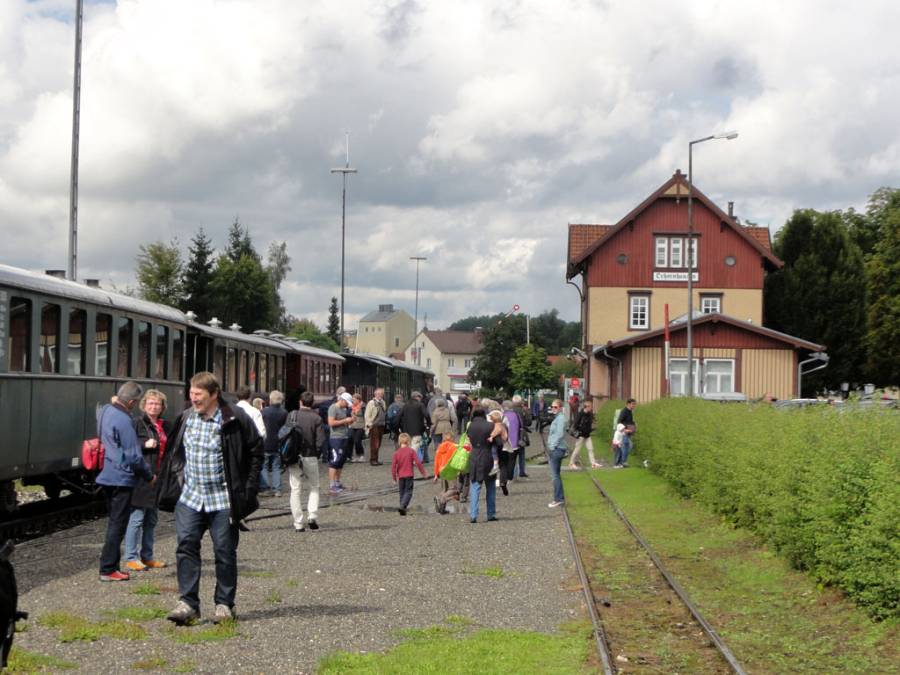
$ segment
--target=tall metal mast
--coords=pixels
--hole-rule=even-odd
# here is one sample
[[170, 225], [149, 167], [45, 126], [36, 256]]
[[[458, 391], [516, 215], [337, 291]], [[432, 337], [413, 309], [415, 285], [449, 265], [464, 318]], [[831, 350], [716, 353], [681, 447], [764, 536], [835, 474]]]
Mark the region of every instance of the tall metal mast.
[[340, 325], [340, 350], [344, 351], [344, 322], [345, 300], [345, 249], [346, 227], [346, 207], [347, 175], [351, 173], [357, 173], [356, 169], [350, 167], [349, 154], [349, 138], [350, 132], [348, 131], [345, 138], [346, 148], [346, 157], [345, 166], [331, 169], [331, 173], [341, 173], [343, 185], [342, 192], [342, 228], [341, 232], [342, 236], [341, 251], [341, 302]]
[[74, 70], [72, 142], [70, 177], [70, 195], [69, 230], [67, 271], [67, 278], [73, 281], [77, 280], [77, 236], [78, 214], [78, 182], [79, 148], [80, 106], [81, 74], [81, 57], [83, 10], [83, 0], [76, 0], [76, 28]]

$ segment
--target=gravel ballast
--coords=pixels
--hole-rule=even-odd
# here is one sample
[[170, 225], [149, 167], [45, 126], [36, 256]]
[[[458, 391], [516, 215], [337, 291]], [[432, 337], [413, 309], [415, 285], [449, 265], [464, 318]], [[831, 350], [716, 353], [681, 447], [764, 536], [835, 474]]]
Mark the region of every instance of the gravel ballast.
[[[214, 569], [211, 541], [203, 539], [202, 622], [198, 627], [174, 629], [162, 618], [142, 622], [147, 637], [133, 640], [102, 637], [96, 641], [60, 642], [60, 631], [40, 624], [49, 612], [67, 612], [91, 621], [109, 620], [112, 613], [124, 607], [172, 608], [177, 600], [174, 523], [170, 514], [162, 514], [157, 532], [157, 556], [171, 563], [166, 569], [132, 574], [131, 582], [99, 583], [97, 566], [106, 521], [100, 520], [21, 545], [14, 558], [21, 591], [20, 606], [31, 614], [26, 631], [16, 636], [16, 647], [74, 662], [85, 672], [117, 672], [134, 670], [136, 664], [156, 663], [162, 671], [177, 668], [199, 672], [313, 672], [319, 658], [337, 649], [364, 652], [385, 650], [400, 641], [397, 630], [442, 624], [450, 614], [471, 618], [478, 626], [554, 632], [564, 622], [583, 615], [581, 594], [573, 580], [574, 566], [560, 510], [547, 508], [553, 493], [546, 467], [528, 467], [532, 478], [512, 482], [508, 498], [497, 492], [499, 521], [487, 523], [483, 503], [478, 524], [470, 524], [467, 512], [436, 515], [431, 499], [439, 489], [428, 481], [417, 481], [409, 515], [398, 515], [396, 493], [320, 509], [318, 531], [294, 532], [289, 512], [286, 479], [282, 498], [267, 497], [249, 523], [252, 531], [241, 533], [237, 603], [238, 637], [186, 645], [177, 639], [180, 630], [195, 632], [211, 627]], [[390, 483], [389, 450], [384, 467], [354, 462], [345, 466], [344, 483], [364, 491]], [[143, 581], [153, 582], [162, 592], [158, 595], [134, 594]], [[321, 484], [327, 488], [326, 468], [321, 467]], [[322, 506], [330, 502], [323, 492]]]

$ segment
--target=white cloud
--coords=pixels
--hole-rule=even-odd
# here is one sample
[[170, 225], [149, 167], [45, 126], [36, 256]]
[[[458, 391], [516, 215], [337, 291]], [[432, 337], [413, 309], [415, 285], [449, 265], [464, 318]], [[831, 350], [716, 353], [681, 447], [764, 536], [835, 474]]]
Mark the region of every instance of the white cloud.
[[[740, 139], [696, 147], [695, 170], [698, 186], [721, 204], [732, 199], [740, 216], [778, 228], [794, 208], [857, 208], [881, 185], [897, 185], [900, 174], [900, 71], [893, 33], [900, 7], [885, 0], [852, 7], [835, 3], [621, 3], [513, 1], [430, 3], [407, 0], [296, 3], [285, 0], [125, 0], [86, 5], [82, 109], [80, 234], [82, 274], [128, 284], [138, 244], [178, 236], [185, 244], [201, 224], [219, 245], [234, 216], [249, 226], [260, 252], [272, 241], [287, 241], [294, 268], [283, 292], [289, 311], [324, 322], [328, 301], [340, 286], [340, 179], [328, 170], [344, 161], [344, 129], [351, 129], [351, 161], [360, 171], [348, 181], [348, 324], [379, 303], [392, 302], [413, 312], [415, 275], [409, 255], [425, 255], [419, 300], [432, 325], [443, 325], [465, 314], [498, 312], [516, 303], [536, 312], [556, 305], [568, 319], [577, 317], [576, 294], [562, 284], [567, 222], [615, 222], [687, 161], [687, 141], [728, 127], [740, 130]], [[4, 262], [37, 269], [65, 267], [71, 111], [72, 3], [64, 0], [0, 2], [0, 219]]]

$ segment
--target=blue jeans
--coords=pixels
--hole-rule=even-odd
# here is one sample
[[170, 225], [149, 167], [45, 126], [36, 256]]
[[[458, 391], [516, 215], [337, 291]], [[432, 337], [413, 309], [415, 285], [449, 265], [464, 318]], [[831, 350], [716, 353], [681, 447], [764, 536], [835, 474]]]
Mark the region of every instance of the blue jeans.
[[628, 456], [632, 447], [632, 441], [630, 435], [624, 434], [621, 445], [615, 449], [614, 465], [623, 465], [627, 462]]
[[153, 551], [155, 536], [155, 530], [158, 520], [158, 510], [152, 507], [146, 508], [132, 507], [125, 535], [125, 561], [132, 561], [141, 560], [145, 561], [154, 560]]
[[518, 459], [518, 476], [527, 476], [526, 465], [526, 447], [518, 447], [516, 452]]
[[496, 484], [494, 478], [490, 478], [483, 483], [477, 482], [472, 482], [470, 489], [470, 519], [477, 519], [479, 512], [479, 501], [482, 485], [484, 486], [487, 515], [488, 519], [496, 517]]
[[239, 528], [230, 522], [230, 510], [226, 509], [212, 512], [199, 512], [179, 502], [175, 509], [177, 544], [176, 552], [178, 585], [181, 599], [198, 612], [200, 607], [199, 592], [201, 572], [201, 541], [205, 532], [209, 530], [214, 550], [216, 584], [214, 596], [214, 604], [223, 604], [231, 608], [234, 607], [238, 572], [236, 554], [239, 541]]
[[563, 487], [560, 473], [562, 461], [566, 456], [567, 452], [567, 448], [556, 448], [549, 453], [549, 462], [553, 484], [554, 494], [554, 501], [563, 503], [564, 499]]
[[280, 492], [281, 486], [281, 459], [279, 453], [266, 453], [263, 465], [260, 472], [260, 491], [269, 489]]
[[419, 446], [417, 449], [417, 453], [420, 461], [424, 464], [429, 463], [428, 450], [428, 446], [430, 442], [430, 437], [426, 432], [420, 437], [421, 441]]

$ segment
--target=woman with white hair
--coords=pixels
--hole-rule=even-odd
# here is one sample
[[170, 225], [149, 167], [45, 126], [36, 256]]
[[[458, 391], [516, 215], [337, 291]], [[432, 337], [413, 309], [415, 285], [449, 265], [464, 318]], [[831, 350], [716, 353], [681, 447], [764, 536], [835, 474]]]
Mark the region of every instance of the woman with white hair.
[[445, 398], [435, 398], [435, 405], [431, 417], [432, 426], [431, 433], [436, 444], [438, 444], [446, 437], [452, 433], [453, 427], [449, 410]]

